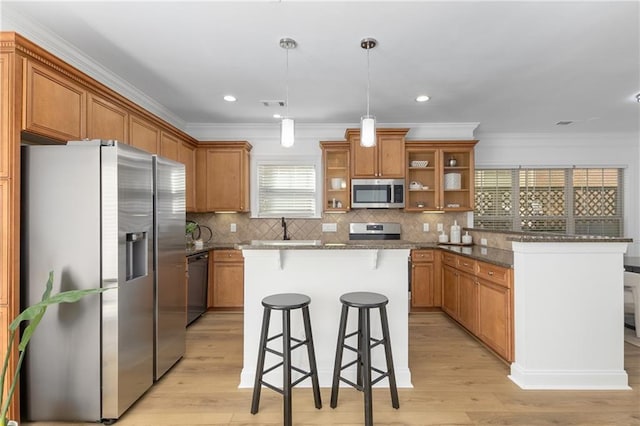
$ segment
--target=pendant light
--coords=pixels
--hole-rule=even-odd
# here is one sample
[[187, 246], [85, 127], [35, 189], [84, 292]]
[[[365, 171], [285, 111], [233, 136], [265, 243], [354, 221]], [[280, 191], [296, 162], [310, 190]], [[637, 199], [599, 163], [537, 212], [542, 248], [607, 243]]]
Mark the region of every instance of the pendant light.
[[375, 116], [371, 115], [369, 110], [370, 104], [370, 75], [369, 56], [370, 50], [376, 46], [377, 42], [374, 38], [363, 38], [360, 43], [360, 47], [367, 50], [367, 95], [366, 99], [367, 105], [367, 110], [366, 115], [361, 117], [360, 145], [364, 147], [372, 147], [376, 145]]
[[281, 121], [281, 146], [286, 147], [290, 147], [294, 145], [294, 120], [289, 115], [289, 88], [288, 84], [289, 66], [289, 50], [297, 47], [296, 41], [290, 38], [282, 38], [279, 43], [281, 48], [286, 49], [286, 77], [285, 81], [286, 91], [286, 97], [285, 101], [286, 107], [286, 114]]

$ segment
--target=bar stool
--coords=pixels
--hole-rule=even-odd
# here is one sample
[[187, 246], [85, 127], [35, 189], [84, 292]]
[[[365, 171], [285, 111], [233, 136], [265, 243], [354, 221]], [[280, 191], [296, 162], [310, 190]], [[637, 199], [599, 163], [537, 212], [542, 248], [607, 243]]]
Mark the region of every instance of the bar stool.
[[[267, 296], [262, 301], [264, 311], [261, 331], [260, 342], [251, 409], [251, 414], [256, 414], [259, 408], [261, 387], [263, 385], [283, 395], [284, 403], [284, 426], [292, 426], [292, 405], [291, 392], [293, 387], [311, 376], [315, 406], [318, 410], [322, 407], [319, 386], [308, 305], [312, 302], [308, 296], [294, 293], [285, 293]], [[291, 336], [291, 326], [290, 319], [291, 310], [302, 309], [302, 314], [306, 339], [301, 340]], [[291, 364], [291, 352], [305, 344], [307, 348], [310, 371], [308, 372]], [[282, 311], [282, 332], [276, 335], [268, 336], [270, 318], [272, 309]], [[283, 367], [283, 386], [279, 388], [263, 380], [263, 376], [281, 366]], [[282, 357], [282, 361], [265, 370], [264, 367], [266, 351]], [[268, 342], [282, 337], [282, 353], [268, 347]], [[292, 383], [292, 370], [302, 374], [300, 378]]]
[[[399, 403], [393, 364], [388, 322], [386, 310], [388, 298], [381, 294], [369, 292], [355, 292], [343, 294], [340, 298], [342, 307], [333, 376], [330, 407], [335, 408], [337, 404], [339, 385], [340, 380], [364, 393], [365, 425], [369, 426], [373, 425], [372, 398], [372, 386], [388, 376], [392, 403], [393, 408], [399, 409]], [[381, 344], [384, 346], [387, 371], [380, 370], [371, 365], [371, 349]], [[379, 309], [382, 332], [382, 339], [377, 339], [370, 336], [370, 311], [373, 307]], [[346, 334], [347, 321], [349, 308], [358, 308], [358, 327], [356, 331]], [[343, 370], [355, 364], [357, 368], [357, 384], [341, 376]], [[351, 350], [357, 354], [356, 359], [342, 366], [343, 349]], [[358, 335], [357, 348], [346, 344], [345, 339]], [[380, 375], [372, 381], [372, 371]]]

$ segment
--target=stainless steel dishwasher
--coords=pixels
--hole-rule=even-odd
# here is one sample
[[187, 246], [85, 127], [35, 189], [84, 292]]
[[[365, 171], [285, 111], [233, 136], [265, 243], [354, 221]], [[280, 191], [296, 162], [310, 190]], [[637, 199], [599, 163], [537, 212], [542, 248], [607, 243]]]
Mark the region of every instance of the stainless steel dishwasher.
[[188, 283], [187, 306], [187, 325], [189, 325], [201, 316], [207, 309], [208, 266], [208, 252], [188, 256]]

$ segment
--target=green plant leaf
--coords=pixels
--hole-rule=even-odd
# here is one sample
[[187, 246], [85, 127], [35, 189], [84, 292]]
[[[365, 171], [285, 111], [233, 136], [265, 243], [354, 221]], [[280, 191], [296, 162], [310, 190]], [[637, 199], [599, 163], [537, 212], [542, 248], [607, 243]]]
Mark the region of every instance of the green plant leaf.
[[[9, 405], [14, 393], [25, 354], [25, 350], [35, 330], [40, 323], [47, 309], [50, 305], [62, 303], [73, 303], [88, 295], [100, 293], [117, 287], [91, 289], [73, 290], [58, 293], [58, 294], [51, 296], [53, 285], [54, 273], [50, 270], [49, 275], [41, 301], [23, 310], [10, 324], [9, 329], [11, 333], [0, 378], [0, 426], [6, 425], [6, 415]], [[14, 376], [6, 398], [3, 400], [2, 390], [4, 387], [8, 365], [8, 361], [10, 357], [16, 334], [19, 330], [20, 324], [26, 320], [28, 324], [23, 331], [18, 347], [20, 355]]]

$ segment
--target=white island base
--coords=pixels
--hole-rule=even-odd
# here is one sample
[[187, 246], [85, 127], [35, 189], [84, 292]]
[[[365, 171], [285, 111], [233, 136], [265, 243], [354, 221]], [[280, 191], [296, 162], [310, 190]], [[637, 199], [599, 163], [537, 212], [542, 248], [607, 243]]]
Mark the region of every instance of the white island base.
[[[408, 280], [407, 263], [410, 249], [260, 249], [243, 249], [244, 263], [244, 332], [243, 365], [239, 388], [252, 388], [254, 383], [263, 309], [261, 302], [265, 296], [280, 293], [304, 293], [312, 299], [309, 306], [320, 387], [331, 387], [340, 314], [342, 305], [339, 299], [342, 294], [357, 291], [369, 291], [384, 294], [389, 300], [387, 307], [395, 373], [398, 387], [413, 388], [408, 363]], [[291, 319], [292, 336], [302, 339], [304, 334], [300, 309], [292, 311]], [[292, 364], [307, 371], [308, 365], [306, 348], [302, 346], [292, 353]], [[372, 349], [372, 365], [386, 371], [383, 346]], [[371, 309], [371, 337], [382, 337], [378, 309]], [[277, 334], [281, 329], [281, 312], [272, 310], [269, 335]], [[281, 367], [265, 376], [265, 380], [277, 386], [282, 384]], [[347, 333], [355, 330], [357, 322], [357, 310], [350, 309]], [[265, 369], [281, 361], [280, 357], [267, 353]], [[345, 370], [343, 375], [355, 382], [355, 367]], [[350, 351], [345, 351], [343, 365], [356, 356]], [[281, 350], [281, 338], [270, 342], [270, 347]], [[389, 386], [385, 378], [375, 386]], [[310, 378], [298, 385], [310, 387]], [[293, 371], [294, 382], [301, 375]], [[349, 343], [356, 345], [354, 337]]]
[[515, 283], [514, 304], [515, 326], [515, 361], [511, 366], [511, 379], [523, 389], [603, 389], [618, 390], [629, 389], [627, 374], [624, 369], [623, 288], [623, 256], [628, 243], [612, 242], [513, 242]]

